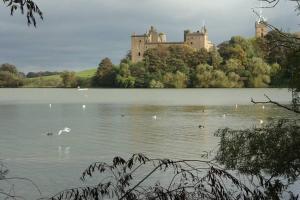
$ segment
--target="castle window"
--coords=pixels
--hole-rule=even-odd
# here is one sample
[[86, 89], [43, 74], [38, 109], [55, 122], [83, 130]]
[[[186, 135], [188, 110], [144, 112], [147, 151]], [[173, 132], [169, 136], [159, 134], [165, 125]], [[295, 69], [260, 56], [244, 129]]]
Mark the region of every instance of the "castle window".
[[139, 40], [140, 43], [143, 41]]
[[139, 51], [138, 56], [141, 56], [141, 53]]
[[263, 31], [261, 34], [261, 37], [264, 37]]
[[193, 45], [193, 42], [189, 43], [192, 45]]

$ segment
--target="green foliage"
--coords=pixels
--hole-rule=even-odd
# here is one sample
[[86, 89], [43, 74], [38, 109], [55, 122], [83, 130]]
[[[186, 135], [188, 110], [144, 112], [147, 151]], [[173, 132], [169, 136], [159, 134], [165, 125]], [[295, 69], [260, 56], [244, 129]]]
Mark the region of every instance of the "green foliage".
[[232, 58], [240, 60], [243, 65], [244, 65], [247, 63], [247, 59], [252, 57], [255, 56], [254, 51], [254, 49], [250, 41], [240, 36], [234, 36], [228, 41], [224, 42], [219, 45], [219, 51], [220, 55], [225, 59], [223, 60], [227, 60], [231, 58]]
[[166, 67], [166, 61], [170, 53], [167, 48], [163, 47], [157, 47], [159, 48], [149, 49], [145, 52], [144, 57], [145, 66], [146, 66], [150, 73], [154, 73], [165, 69]]
[[140, 63], [132, 64], [130, 66], [130, 70], [131, 76], [135, 78], [135, 86], [133, 87], [140, 88], [144, 88], [148, 87], [148, 81], [149, 83], [148, 77], [148, 73], [143, 62], [138, 62]]
[[267, 125], [250, 129], [241, 130], [223, 129], [218, 131], [217, 134], [221, 138], [219, 151], [218, 152], [217, 158], [220, 163], [225, 165], [229, 169], [236, 169], [244, 173], [257, 175], [261, 173], [267, 173], [276, 176], [286, 176], [292, 180], [294, 180], [298, 177], [300, 169], [300, 149], [298, 148], [300, 145], [300, 125], [294, 121], [280, 120], [280, 121], [267, 124]]
[[281, 194], [287, 189], [289, 185], [294, 183], [299, 178], [300, 164], [300, 126], [298, 121], [281, 120], [259, 127], [255, 127], [250, 129], [240, 130], [233, 130], [228, 128], [220, 130], [215, 134], [221, 138], [220, 145], [216, 158], [220, 164], [224, 165], [228, 170], [237, 170], [243, 174], [258, 177], [261, 186], [265, 187], [267, 195], [273, 199], [280, 199]]
[[270, 65], [269, 65], [263, 61], [263, 59], [255, 57], [251, 58], [253, 59], [250, 59], [247, 67], [250, 72], [251, 72], [251, 76], [249, 80], [249, 82], [250, 86], [255, 87], [267, 87], [271, 80], [270, 78], [271, 74], [271, 69]]
[[0, 65], [0, 87], [19, 87], [23, 85], [23, 78], [14, 65], [8, 64], [7, 63], [5, 64]]
[[[292, 76], [292, 62], [296, 62], [297, 56], [293, 56], [290, 52], [284, 49], [279, 49], [279, 51], [272, 50], [270, 43], [271, 39], [265, 38], [256, 38], [246, 39], [239, 36], [234, 36], [228, 41], [224, 42], [219, 45], [219, 49], [215, 48], [210, 51], [203, 49], [197, 50], [187, 46], [172, 45], [168, 47], [162, 46], [155, 48], [150, 48], [145, 52], [143, 61], [136, 63], [130, 62], [130, 52], [121, 62], [119, 67], [113, 65], [109, 58], [103, 59], [99, 65], [98, 69], [87, 70], [76, 73], [80, 85], [84, 87], [107, 87], [136, 88], [174, 88], [197, 87], [206, 87], [204, 88], [217, 87], [227, 88], [236, 87], [252, 87], [287, 86], [288, 82], [288, 78]], [[26, 79], [25, 83], [27, 87], [43, 87], [47, 86], [58, 87], [62, 85], [61, 80], [54, 76], [49, 76], [49, 80], [43, 77], [39, 79]], [[282, 53], [284, 53], [284, 61], [276, 62]], [[58, 82], [55, 84], [54, 78]]]
[[196, 74], [193, 81], [194, 86], [196, 87], [211, 88], [209, 87], [218, 88], [222, 88], [226, 87], [230, 88], [235, 87], [241, 87], [244, 85], [243, 84], [240, 80], [240, 76], [234, 72], [228, 72], [228, 74], [225, 73], [225, 72], [218, 69], [214, 69], [214, 67], [207, 64], [203, 65], [201, 65], [197, 66], [195, 73]]
[[187, 87], [188, 77], [183, 73], [179, 71], [175, 72], [177, 73], [169, 73], [171, 72], [166, 73], [163, 77], [163, 82], [165, 87], [172, 88], [185, 88]]
[[215, 67], [215, 68], [219, 68], [223, 62], [223, 59], [217, 49], [213, 48], [213, 50], [209, 52], [208, 60], [208, 64], [209, 64]]
[[149, 87], [152, 88], [164, 88], [164, 84], [159, 81], [157, 81], [153, 79], [152, 79], [149, 84]]
[[300, 92], [300, 49], [289, 55], [289, 63], [292, 69], [291, 68], [292, 75], [292, 79], [290, 80], [290, 84], [289, 84], [291, 88], [293, 88], [298, 92]]
[[44, 76], [33, 78], [28, 78], [24, 79], [24, 87], [32, 88], [36, 87], [34, 88], [54, 87], [61, 87], [63, 85], [62, 82], [62, 78], [58, 75], [54, 75], [52, 76]]
[[73, 88], [77, 87], [78, 83], [77, 84], [77, 79], [75, 73], [76, 72], [74, 72], [65, 71], [61, 73], [60, 76], [62, 79], [62, 86], [66, 88]]
[[175, 73], [177, 71], [183, 72], [183, 73], [187, 74], [189, 73], [189, 69], [186, 65], [184, 61], [181, 59], [171, 57], [167, 59], [166, 64], [167, 66], [165, 71], [168, 72]]
[[135, 78], [131, 76], [131, 71], [130, 73], [129, 65], [121, 62], [119, 72], [117, 76], [116, 77], [116, 82], [119, 87], [128, 88], [133, 88], [135, 84]]
[[16, 74], [17, 76], [18, 72], [18, 71], [16, 67], [15, 66], [8, 63], [6, 63], [1, 65], [0, 66], [0, 71], [5, 71], [9, 72], [13, 74]]
[[93, 78], [93, 84], [94, 86], [103, 87], [113, 87], [115, 84], [116, 72], [110, 59], [108, 58], [104, 58], [99, 65], [99, 66]]
[[23, 82], [18, 75], [12, 73], [8, 71], [0, 71], [0, 87], [19, 87], [23, 85]]
[[230, 60], [227, 60], [224, 66], [225, 73], [226, 72], [233, 72], [241, 74], [241, 72], [245, 70], [245, 68], [242, 64], [240, 60], [232, 58], [228, 59]]

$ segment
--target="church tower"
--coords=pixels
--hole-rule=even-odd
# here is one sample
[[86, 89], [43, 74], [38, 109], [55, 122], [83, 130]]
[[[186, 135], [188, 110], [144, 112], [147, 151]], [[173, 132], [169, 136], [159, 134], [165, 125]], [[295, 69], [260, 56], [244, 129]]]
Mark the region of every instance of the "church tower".
[[266, 36], [269, 31], [267, 24], [267, 23], [266, 19], [262, 16], [262, 9], [260, 8], [259, 18], [258, 19], [255, 23], [255, 34], [256, 38], [261, 38]]

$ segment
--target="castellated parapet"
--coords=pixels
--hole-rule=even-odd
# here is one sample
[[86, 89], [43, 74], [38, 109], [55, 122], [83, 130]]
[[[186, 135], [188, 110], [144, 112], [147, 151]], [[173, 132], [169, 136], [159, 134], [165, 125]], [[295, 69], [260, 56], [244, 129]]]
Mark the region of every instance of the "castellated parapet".
[[150, 29], [146, 34], [140, 35], [132, 34], [131, 39], [131, 58], [133, 63], [135, 63], [143, 60], [144, 54], [146, 50], [163, 46], [163, 47], [167, 47], [176, 45], [181, 46], [187, 45], [195, 49], [196, 50], [203, 48], [209, 51], [213, 48], [214, 45], [208, 39], [208, 33], [206, 28], [204, 27], [199, 31], [195, 32], [191, 32], [188, 30], [184, 31], [184, 41], [182, 42], [167, 42], [167, 38], [165, 34], [157, 32], [157, 31], [152, 25]]

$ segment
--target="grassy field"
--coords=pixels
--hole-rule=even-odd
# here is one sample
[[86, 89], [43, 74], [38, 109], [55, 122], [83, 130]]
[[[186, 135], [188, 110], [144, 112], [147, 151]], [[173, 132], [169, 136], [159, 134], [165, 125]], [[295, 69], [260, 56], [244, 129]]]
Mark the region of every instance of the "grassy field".
[[94, 69], [90, 69], [78, 72], [76, 72], [76, 76], [82, 78], [90, 78], [95, 74], [97, 69], [96, 68]]
[[[49, 87], [60, 87], [62, 84], [62, 80], [60, 76], [61, 75], [53, 75], [51, 76], [44, 76], [33, 78], [26, 78], [24, 82], [24, 87], [29, 88], [36, 87], [34, 88]], [[90, 69], [82, 71], [76, 72], [76, 76], [85, 82], [89, 79], [95, 74], [96, 70], [96, 68], [94, 69]], [[86, 83], [85, 84], [86, 86]]]

